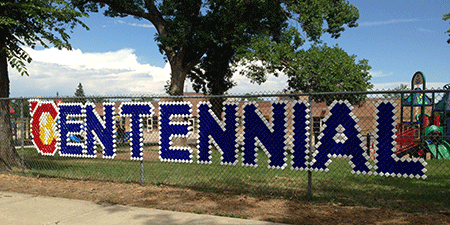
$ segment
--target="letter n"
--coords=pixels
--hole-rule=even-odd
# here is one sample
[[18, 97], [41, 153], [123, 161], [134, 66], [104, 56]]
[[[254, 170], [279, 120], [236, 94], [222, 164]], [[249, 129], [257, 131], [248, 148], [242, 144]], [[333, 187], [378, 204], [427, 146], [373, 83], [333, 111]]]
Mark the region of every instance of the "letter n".
[[[286, 140], [287, 136], [287, 123], [286, 121], [287, 107], [285, 102], [279, 101], [281, 102], [273, 102], [271, 107], [272, 111], [271, 116], [272, 123], [269, 123], [263, 116], [260, 110], [258, 110], [258, 105], [256, 102], [250, 103], [245, 103], [243, 107], [244, 121], [244, 131], [243, 166], [248, 166], [257, 167], [257, 148], [259, 145], [269, 158], [268, 162], [269, 162], [268, 168], [277, 169], [284, 169], [287, 165], [287, 150]], [[262, 104], [269, 103], [267, 102], [262, 102]]]
[[224, 122], [221, 122], [211, 109], [211, 104], [208, 102], [200, 102], [198, 105], [199, 130], [198, 149], [198, 154], [199, 156], [198, 163], [211, 164], [212, 153], [211, 149], [213, 144], [221, 154], [221, 165], [236, 165], [238, 162], [238, 147], [236, 133], [237, 135], [237, 125], [238, 127], [237, 114], [238, 108], [236, 103], [225, 103], [224, 108]]
[[[103, 158], [109, 158], [111, 159], [115, 157], [115, 150], [114, 127], [114, 120], [113, 116], [114, 110], [114, 103], [105, 103], [103, 106], [104, 116], [104, 120], [100, 118], [100, 117], [95, 108], [95, 104], [91, 103], [88, 103], [85, 105], [86, 111], [87, 148], [87, 152], [96, 153], [96, 143], [100, 144], [103, 150]], [[98, 142], [94, 141], [97, 140]]]

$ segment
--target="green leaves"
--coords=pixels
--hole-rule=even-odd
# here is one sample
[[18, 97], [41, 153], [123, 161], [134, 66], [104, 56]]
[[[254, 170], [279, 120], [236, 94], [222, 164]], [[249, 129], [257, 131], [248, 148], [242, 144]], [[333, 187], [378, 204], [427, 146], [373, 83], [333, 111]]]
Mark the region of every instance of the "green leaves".
[[[306, 51], [298, 51], [294, 62], [290, 64], [290, 69], [283, 70], [288, 76], [288, 91], [309, 93], [318, 92], [336, 92], [359, 91], [366, 91], [374, 86], [368, 81], [372, 78], [368, 71], [371, 69], [366, 60], [355, 61], [356, 55], [349, 55], [343, 50], [337, 46], [331, 47], [324, 45], [320, 46], [314, 45]], [[348, 99], [351, 103], [356, 104], [365, 99], [365, 95], [350, 95], [346, 96], [315, 96], [315, 100], [320, 102], [325, 101], [329, 103], [336, 99]]]
[[[444, 22], [445, 21], [450, 19], [450, 13], [447, 13], [449, 14], [445, 14], [443, 17]], [[446, 31], [447, 34], [448, 32], [450, 37], [450, 30], [450, 29]], [[450, 38], [447, 40], [447, 43], [450, 44]]]
[[[172, 77], [171, 82], [167, 86], [171, 94], [181, 94], [185, 75], [194, 82], [194, 89], [213, 94], [221, 94], [233, 86], [230, 63], [245, 65], [247, 69], [244, 74], [252, 78], [253, 82], [261, 83], [266, 81], [268, 74], [272, 73], [276, 75], [280, 72], [287, 72], [294, 77], [301, 66], [306, 54], [314, 55], [314, 52], [307, 52], [299, 50], [306, 41], [321, 43], [320, 37], [326, 32], [336, 39], [344, 29], [344, 26], [353, 27], [357, 26], [356, 20], [360, 17], [357, 8], [344, 0], [226, 0], [166, 0], [162, 1], [122, 0], [113, 1], [95, 0], [71, 0], [71, 4], [77, 7], [83, 12], [98, 12], [99, 8], [106, 7], [105, 16], [133, 16], [138, 19], [147, 19], [154, 25], [158, 32], [155, 38], [160, 49], [172, 66]], [[368, 64], [363, 61], [361, 68]], [[325, 89], [317, 85], [315, 88]], [[255, 66], [254, 61], [259, 62]], [[352, 84], [358, 86], [357, 82]]]
[[[237, 56], [238, 65], [244, 66], [248, 69], [240, 71], [254, 82], [261, 84], [266, 81], [267, 77], [272, 74], [277, 76], [281, 73], [288, 75], [288, 87], [286, 91], [301, 92], [305, 93], [318, 92], [365, 91], [374, 86], [368, 81], [372, 78], [369, 73], [370, 67], [365, 59], [356, 62], [356, 56], [348, 54], [337, 46], [328, 48], [320, 39], [324, 33], [329, 33], [332, 38], [338, 38], [346, 25], [350, 27], [357, 27], [356, 21], [359, 17], [359, 13], [356, 7], [343, 0], [308, 0], [304, 1], [286, 0], [283, 3], [283, 9], [286, 17], [298, 23], [281, 29], [279, 35], [275, 36], [268, 32], [253, 38], [251, 44], [248, 48], [242, 48]], [[344, 97], [353, 103], [359, 103], [365, 96], [352, 95]], [[342, 98], [342, 96], [335, 96], [324, 99], [316, 95], [314, 100], [331, 102], [335, 99]], [[314, 43], [309, 50], [303, 50], [302, 46], [307, 40]]]
[[[374, 86], [370, 82], [371, 76], [368, 71], [372, 68], [368, 64], [368, 60], [364, 59], [357, 62], [355, 55], [349, 55], [342, 49], [337, 46], [331, 47], [325, 45], [313, 45], [307, 50], [297, 49], [291, 44], [293, 39], [292, 34], [293, 30], [286, 30], [286, 39], [280, 43], [276, 43], [272, 41], [267, 37], [261, 37], [253, 43], [252, 50], [243, 54], [239, 64], [247, 67], [247, 69], [241, 72], [255, 82], [260, 84], [266, 81], [267, 77], [272, 73], [276, 76], [280, 73], [285, 73], [288, 77], [288, 87], [286, 91], [307, 93], [322, 92], [366, 91]], [[328, 104], [335, 99], [339, 99], [343, 96], [315, 96], [314, 101], [327, 101]], [[364, 95], [349, 95], [344, 98], [355, 104], [365, 99]]]
[[[356, 27], [357, 25], [356, 21], [359, 17], [359, 13], [356, 7], [346, 1], [340, 0], [308, 0], [304, 1], [288, 0], [284, 0], [283, 2], [285, 6], [286, 13], [290, 19], [297, 21], [303, 31], [307, 33], [309, 41], [317, 42], [324, 33], [329, 33], [334, 38], [338, 38], [341, 32], [345, 30], [343, 26], [346, 25], [349, 27]], [[328, 27], [324, 27], [325, 22]]]
[[28, 75], [24, 61], [25, 62], [31, 63], [31, 58], [22, 48], [23, 45], [27, 45], [34, 49], [38, 45], [45, 47], [52, 45], [60, 49], [64, 48], [71, 49], [70, 43], [68, 41], [70, 37], [67, 33], [67, 28], [72, 29], [76, 25], [80, 25], [87, 29], [87, 26], [81, 22], [78, 18], [87, 15], [72, 9], [66, 1], [62, 0], [28, 0], [14, 1], [10, 0], [5, 2], [0, 2], [0, 38], [1, 46], [5, 46], [0, 51], [5, 51], [9, 62], [13, 68], [17, 69], [21, 75]]

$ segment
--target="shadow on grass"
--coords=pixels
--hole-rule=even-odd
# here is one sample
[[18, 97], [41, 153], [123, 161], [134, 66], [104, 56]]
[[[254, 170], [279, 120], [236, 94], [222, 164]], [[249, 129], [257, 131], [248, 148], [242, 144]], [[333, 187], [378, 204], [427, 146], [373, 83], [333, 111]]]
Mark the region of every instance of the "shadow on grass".
[[138, 162], [132, 161], [117, 160], [112, 163], [110, 161], [99, 159], [85, 159], [57, 157], [56, 156], [50, 159], [45, 157], [31, 159], [27, 159], [26, 163], [30, 165], [31, 169], [27, 173], [32, 176], [47, 177], [81, 180], [95, 180], [121, 182], [140, 182], [140, 166]]

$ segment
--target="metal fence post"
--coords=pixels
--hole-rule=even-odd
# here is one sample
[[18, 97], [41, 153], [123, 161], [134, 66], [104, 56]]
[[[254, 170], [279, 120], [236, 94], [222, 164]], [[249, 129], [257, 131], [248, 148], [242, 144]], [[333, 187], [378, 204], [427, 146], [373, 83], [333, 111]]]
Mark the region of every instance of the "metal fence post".
[[[310, 116], [309, 121], [310, 119], [310, 130], [309, 143], [310, 147], [308, 155], [309, 157], [308, 162], [311, 163], [312, 159], [312, 150], [313, 152], [312, 139], [314, 134], [313, 129], [313, 121], [312, 102], [312, 98], [310, 93], [308, 96], [309, 110], [311, 111], [309, 112]], [[307, 173], [308, 173], [307, 197], [308, 201], [312, 201], [312, 177], [311, 164], [308, 164], [309, 169], [310, 168]]]
[[141, 174], [140, 172], [141, 180], [141, 185], [144, 186], [144, 164], [143, 160], [140, 160], [140, 170]]
[[21, 99], [20, 102], [20, 113], [21, 131], [21, 151], [22, 169], [22, 175], [25, 175], [25, 170], [24, 153], [24, 128], [25, 126], [23, 118], [23, 99]]

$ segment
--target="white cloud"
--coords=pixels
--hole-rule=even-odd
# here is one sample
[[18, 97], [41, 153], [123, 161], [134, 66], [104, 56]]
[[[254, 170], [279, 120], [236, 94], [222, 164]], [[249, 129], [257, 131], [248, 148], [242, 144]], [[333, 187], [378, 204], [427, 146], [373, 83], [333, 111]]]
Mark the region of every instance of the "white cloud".
[[382, 21], [368, 21], [359, 23], [359, 26], [373, 26], [386, 25], [390, 24], [401, 23], [413, 22], [422, 21], [416, 18], [412, 18], [414, 19], [394, 19]]
[[369, 71], [369, 74], [373, 77], [371, 78], [385, 77], [393, 75], [393, 73], [392, 72], [387, 74], [382, 72], [383, 71]]
[[287, 86], [287, 80], [288, 80], [287, 76], [282, 74], [278, 77], [274, 77], [273, 75], [268, 76], [267, 81], [260, 85], [250, 82], [250, 79], [238, 73], [234, 73], [233, 80], [237, 82], [237, 85], [227, 92], [235, 94], [253, 93], [266, 94], [272, 94], [283, 91]]
[[373, 83], [374, 86], [372, 90], [385, 90], [395, 88], [399, 86], [401, 85], [399, 84], [408, 84], [404, 82], [391, 82], [389, 83]]
[[153, 28], [154, 26], [151, 24], [144, 24], [132, 23], [128, 23], [128, 25], [139, 27], [149, 28]]
[[435, 33], [435, 31], [433, 30], [428, 29], [424, 28], [418, 28], [417, 30], [421, 32], [428, 33]]
[[164, 94], [164, 85], [170, 78], [170, 67], [167, 63], [164, 68], [139, 63], [132, 49], [123, 49], [116, 52], [92, 53], [85, 53], [78, 49], [71, 51], [52, 48], [43, 50], [35, 50], [28, 48], [24, 49], [32, 56], [33, 62], [27, 66], [30, 77], [21, 77], [15, 69], [10, 68], [11, 88], [11, 96], [55, 96], [57, 91], [62, 96], [70, 96], [74, 93], [78, 83], [82, 82], [86, 95], [107, 95], [118, 94], [122, 95], [139, 94]]
[[[287, 83], [288, 77], [283, 73], [278, 72], [280, 76], [276, 77], [272, 74], [268, 74], [266, 82], [260, 85], [256, 83], [252, 83], [250, 79], [240, 74], [240, 71], [249, 71], [246, 67], [240, 65], [236, 68], [236, 71], [233, 76], [233, 80], [236, 81], [237, 85], [227, 92], [235, 94], [255, 93], [274, 94], [272, 93], [280, 92], [287, 88]], [[255, 61], [251, 62], [247, 62], [247, 64], [252, 64], [257, 66], [261, 66], [263, 65], [261, 61]]]
[[153, 28], [154, 26], [152, 24], [148, 23], [128, 23], [122, 20], [116, 20], [116, 23], [125, 24], [132, 26], [139, 27], [149, 28]]
[[[113, 95], [164, 94], [164, 86], [170, 78], [171, 69], [169, 64], [166, 64], [164, 68], [139, 63], [133, 49], [124, 49], [114, 52], [90, 53], [77, 49], [71, 51], [52, 48], [41, 50], [35, 50], [24, 47], [34, 60], [27, 66], [30, 77], [23, 77], [19, 75], [15, 69], [10, 68], [11, 88], [11, 96], [16, 97], [55, 96], [57, 92], [62, 96], [73, 96], [78, 84], [82, 83], [86, 95]], [[269, 76], [266, 82], [261, 85], [251, 83], [249, 79], [237, 73], [233, 76], [233, 80], [237, 82], [237, 86], [231, 89], [228, 93], [274, 93], [283, 90], [287, 85], [287, 77], [283, 75], [279, 77]], [[187, 91], [192, 91], [191, 84], [187, 81]]]

